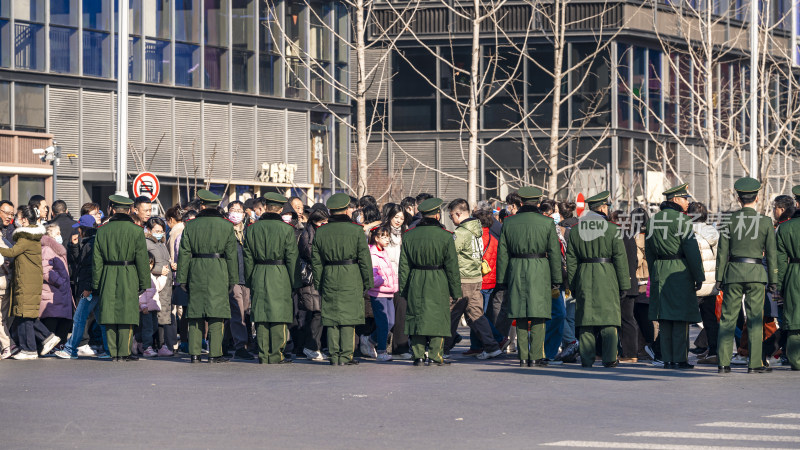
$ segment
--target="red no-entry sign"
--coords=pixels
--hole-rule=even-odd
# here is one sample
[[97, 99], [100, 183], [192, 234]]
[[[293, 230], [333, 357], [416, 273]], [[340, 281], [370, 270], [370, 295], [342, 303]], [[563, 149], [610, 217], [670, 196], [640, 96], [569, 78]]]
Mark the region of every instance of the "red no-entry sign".
[[158, 178], [154, 174], [147, 172], [138, 174], [133, 183], [133, 192], [136, 197], [143, 196], [149, 197], [151, 201], [155, 201], [160, 191], [160, 186]]
[[581, 215], [585, 208], [585, 199], [584, 194], [580, 193], [577, 195], [576, 202], [576, 215], [579, 216]]

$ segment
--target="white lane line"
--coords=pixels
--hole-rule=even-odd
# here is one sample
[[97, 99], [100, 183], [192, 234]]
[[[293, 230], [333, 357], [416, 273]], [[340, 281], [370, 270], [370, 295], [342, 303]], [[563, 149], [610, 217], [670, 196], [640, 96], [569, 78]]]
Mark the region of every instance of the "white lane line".
[[800, 419], [800, 413], [784, 413], [782, 414], [778, 414], [767, 416], [764, 417], [768, 418], [775, 418], [796, 419]]
[[685, 439], [708, 439], [730, 441], [740, 440], [745, 441], [782, 442], [800, 443], [800, 436], [761, 435], [735, 434], [709, 433], [677, 432], [667, 432], [643, 431], [641, 432], [636, 432], [617, 434], [617, 436], [644, 437], [682, 438]]
[[696, 426], [709, 427], [737, 428], [756, 429], [792, 430], [800, 430], [800, 425], [790, 424], [764, 423], [736, 422], [714, 422], [710, 423], [700, 424]]
[[549, 443], [539, 444], [543, 446], [568, 447], [585, 448], [611, 448], [634, 449], [667, 450], [720, 450], [737, 449], [760, 450], [787, 450], [790, 448], [766, 447], [743, 447], [721, 446], [687, 445], [658, 444], [646, 443], [616, 442], [590, 441], [559, 441]]

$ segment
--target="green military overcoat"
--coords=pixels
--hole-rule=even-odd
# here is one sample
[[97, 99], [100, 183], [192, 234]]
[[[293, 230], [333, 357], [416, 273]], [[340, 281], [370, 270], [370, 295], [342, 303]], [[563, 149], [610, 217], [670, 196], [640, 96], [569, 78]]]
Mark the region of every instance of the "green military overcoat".
[[778, 281], [781, 293], [784, 299], [784, 312], [785, 328], [789, 330], [800, 330], [800, 263], [791, 263], [791, 259], [800, 260], [800, 212], [796, 212], [792, 219], [781, 224], [778, 228], [776, 239], [778, 274]]
[[[265, 213], [260, 220], [248, 228], [243, 248], [245, 279], [245, 285], [251, 289], [251, 315], [253, 322], [291, 323], [293, 319], [293, 309], [292, 290], [299, 287], [298, 247], [294, 237], [294, 228], [282, 221], [281, 216], [275, 213]], [[258, 264], [270, 260], [274, 261], [281, 260], [284, 264]]]
[[[509, 305], [509, 318], [550, 318], [552, 306], [552, 284], [562, 284], [561, 251], [554, 220], [538, 213], [538, 208], [526, 205], [522, 207], [516, 215], [507, 218], [503, 225], [498, 248], [496, 271], [498, 284], [506, 285]], [[546, 258], [525, 258], [515, 257], [528, 254], [547, 254]]]
[[[365, 309], [364, 292], [373, 287], [373, 269], [368, 244], [362, 227], [352, 222], [348, 216], [341, 214], [331, 216], [328, 223], [318, 228], [312, 246], [311, 264], [314, 286], [321, 295], [321, 313], [323, 326], [359, 325], [364, 323]], [[327, 263], [352, 260], [355, 264], [331, 265]]]
[[[579, 327], [586, 326], [621, 326], [620, 291], [631, 289], [627, 258], [619, 226], [607, 221], [606, 217], [595, 212], [588, 212], [571, 231], [566, 256], [568, 282], [576, 302], [575, 325]], [[610, 258], [612, 263], [602, 263], [580, 262], [589, 258]]]
[[[695, 323], [701, 321], [695, 287], [696, 282], [702, 282], [705, 277], [700, 251], [692, 227], [691, 218], [678, 210], [679, 206], [671, 202], [665, 202], [659, 212], [654, 215], [648, 223], [645, 244], [645, 252], [650, 278], [650, 297], [649, 316], [650, 320], [660, 320], [683, 321]], [[680, 256], [680, 259], [660, 259], [675, 256]]]
[[[196, 218], [187, 223], [182, 234], [179, 253], [177, 282], [188, 288], [187, 319], [211, 318], [230, 318], [229, 287], [239, 283], [238, 249], [232, 223], [227, 220], [215, 209], [209, 208], [201, 211]], [[220, 257], [206, 258], [198, 255], [220, 254]]]
[[[151, 288], [150, 269], [144, 230], [133, 222], [129, 214], [117, 213], [110, 217], [109, 221], [98, 229], [95, 239], [93, 255], [93, 289], [99, 293], [99, 323], [104, 324], [139, 325], [139, 291]], [[109, 262], [133, 262], [126, 266], [105, 264]]]
[[[778, 282], [778, 268], [776, 256], [776, 238], [771, 219], [756, 212], [753, 208], [746, 207], [732, 213], [729, 220], [724, 222], [721, 228], [717, 254], [717, 263], [716, 280], [723, 284], [756, 282], [773, 284]], [[767, 268], [765, 272], [763, 264], [759, 264], [740, 262], [730, 262], [731, 257], [744, 257], [762, 260], [766, 255]]]
[[[423, 218], [416, 227], [404, 234], [401, 244], [399, 266], [399, 291], [408, 302], [404, 332], [408, 335], [447, 337], [451, 335], [450, 298], [460, 298], [462, 294], [461, 289], [458, 259], [452, 234], [442, 228], [440, 222], [432, 218]], [[441, 267], [436, 270], [425, 270], [420, 267]]]

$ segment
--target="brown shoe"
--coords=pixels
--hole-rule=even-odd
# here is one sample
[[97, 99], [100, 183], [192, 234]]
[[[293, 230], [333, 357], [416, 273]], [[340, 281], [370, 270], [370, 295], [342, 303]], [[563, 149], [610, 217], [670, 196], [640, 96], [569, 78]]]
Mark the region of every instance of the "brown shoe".
[[632, 358], [619, 358], [619, 362], [622, 363], [636, 363], [638, 362], [638, 358], [634, 357]]
[[702, 365], [719, 365], [719, 359], [717, 355], [713, 355], [700, 359], [697, 360], [697, 364]]

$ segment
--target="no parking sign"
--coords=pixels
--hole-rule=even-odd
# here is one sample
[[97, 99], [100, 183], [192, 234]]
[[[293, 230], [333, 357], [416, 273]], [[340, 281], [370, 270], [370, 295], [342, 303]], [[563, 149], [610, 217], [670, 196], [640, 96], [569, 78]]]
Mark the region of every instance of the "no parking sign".
[[135, 197], [144, 196], [150, 198], [151, 202], [157, 199], [160, 189], [160, 184], [158, 179], [154, 174], [147, 172], [143, 172], [136, 176], [133, 185], [133, 192]]

